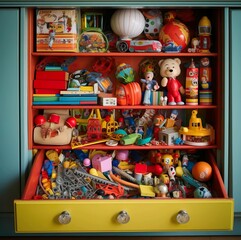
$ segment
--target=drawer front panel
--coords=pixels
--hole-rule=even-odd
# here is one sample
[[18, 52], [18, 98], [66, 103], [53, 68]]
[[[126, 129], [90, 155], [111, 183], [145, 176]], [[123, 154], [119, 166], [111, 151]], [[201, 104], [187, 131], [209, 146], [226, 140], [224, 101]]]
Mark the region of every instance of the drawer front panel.
[[[165, 199], [161, 200], [84, 200], [36, 201], [28, 200], [30, 201], [15, 200], [15, 212], [16, 232], [94, 232], [119, 232], [123, 231], [128, 232], [164, 231], [201, 230], [231, 230], [233, 223], [233, 200], [229, 199], [202, 199], [204, 200], [192, 199], [175, 200], [173, 199]], [[189, 216], [189, 221], [184, 224], [177, 223], [176, 217], [181, 210], [185, 210]], [[70, 215], [71, 221], [67, 224], [60, 224], [58, 220], [60, 214], [66, 210]], [[117, 216], [122, 211], [126, 211], [130, 218], [128, 223], [122, 224], [117, 221]]]

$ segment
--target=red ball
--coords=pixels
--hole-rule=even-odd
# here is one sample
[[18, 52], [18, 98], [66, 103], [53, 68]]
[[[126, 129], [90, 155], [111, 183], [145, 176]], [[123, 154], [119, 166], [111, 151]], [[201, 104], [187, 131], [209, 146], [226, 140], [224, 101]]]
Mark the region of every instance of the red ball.
[[172, 42], [176, 45], [174, 46], [182, 46], [182, 51], [186, 48], [189, 43], [190, 39], [189, 29], [186, 26], [186, 25], [177, 20], [173, 20], [169, 22], [162, 27], [159, 34], [159, 41], [165, 46], [168, 42]]
[[77, 122], [75, 118], [73, 117], [69, 117], [68, 119], [67, 117], [65, 124], [70, 128], [74, 128], [76, 126]]
[[201, 161], [199, 162], [198, 162], [193, 166], [192, 170], [192, 174], [195, 179], [199, 181], [204, 182], [209, 181], [212, 175], [212, 167], [207, 162]]
[[46, 122], [46, 120], [45, 116], [41, 115], [37, 115], [34, 120], [34, 122], [36, 126], [40, 126]]

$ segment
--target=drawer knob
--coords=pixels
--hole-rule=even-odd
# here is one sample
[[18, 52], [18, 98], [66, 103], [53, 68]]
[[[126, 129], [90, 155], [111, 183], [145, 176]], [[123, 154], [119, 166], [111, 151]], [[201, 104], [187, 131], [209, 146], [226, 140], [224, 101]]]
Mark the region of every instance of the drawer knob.
[[117, 218], [117, 222], [121, 224], [125, 224], [129, 222], [130, 221], [130, 217], [126, 211], [122, 211], [118, 214]]
[[63, 212], [59, 215], [58, 220], [60, 224], [69, 224], [71, 222], [71, 218], [70, 214], [66, 211]]
[[178, 212], [176, 219], [179, 224], [185, 224], [189, 222], [190, 218], [189, 214], [184, 210], [182, 210]]

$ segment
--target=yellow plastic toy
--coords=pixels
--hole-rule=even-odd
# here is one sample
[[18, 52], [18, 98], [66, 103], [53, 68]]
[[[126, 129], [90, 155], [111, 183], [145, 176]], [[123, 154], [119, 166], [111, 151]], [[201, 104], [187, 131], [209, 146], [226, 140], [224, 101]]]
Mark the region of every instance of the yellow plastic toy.
[[198, 118], [197, 115], [198, 111], [193, 109], [191, 117], [189, 121], [189, 127], [181, 127], [179, 131], [183, 140], [185, 144], [189, 145], [198, 146], [205, 146], [214, 143], [215, 133], [215, 132], [212, 126], [208, 124], [206, 128], [203, 128], [201, 118]]

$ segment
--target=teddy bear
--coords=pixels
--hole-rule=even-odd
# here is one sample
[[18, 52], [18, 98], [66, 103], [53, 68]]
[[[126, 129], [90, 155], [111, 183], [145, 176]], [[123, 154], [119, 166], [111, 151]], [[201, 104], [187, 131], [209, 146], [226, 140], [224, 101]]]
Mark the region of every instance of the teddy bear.
[[168, 59], [164, 59], [160, 60], [158, 64], [160, 68], [160, 75], [163, 77], [161, 81], [161, 86], [163, 87], [167, 87], [167, 91], [168, 105], [184, 105], [184, 103], [181, 98], [181, 94], [185, 94], [185, 90], [182, 85], [177, 78], [180, 75], [181, 71], [180, 67], [181, 61], [179, 58], [166, 58]]

